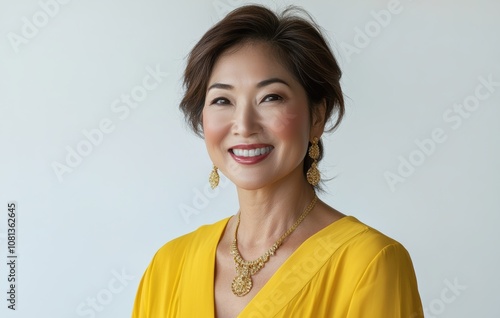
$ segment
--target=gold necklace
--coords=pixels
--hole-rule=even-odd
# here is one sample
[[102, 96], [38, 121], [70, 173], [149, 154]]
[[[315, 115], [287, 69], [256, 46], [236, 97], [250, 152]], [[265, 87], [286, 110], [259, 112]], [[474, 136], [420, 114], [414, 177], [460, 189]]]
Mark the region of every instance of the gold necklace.
[[318, 198], [314, 193], [314, 198], [294, 224], [274, 243], [272, 247], [256, 260], [250, 261], [244, 260], [240, 254], [237, 245], [237, 234], [240, 222], [241, 211], [238, 215], [237, 223], [234, 235], [234, 239], [231, 245], [230, 253], [233, 257], [235, 264], [237, 275], [233, 280], [232, 285], [232, 291], [235, 295], [240, 297], [246, 295], [251, 290], [253, 283], [251, 276], [255, 274], [263, 268], [265, 264], [269, 259], [271, 255], [274, 255], [276, 251], [282, 244], [286, 237], [290, 235], [304, 219], [313, 208]]

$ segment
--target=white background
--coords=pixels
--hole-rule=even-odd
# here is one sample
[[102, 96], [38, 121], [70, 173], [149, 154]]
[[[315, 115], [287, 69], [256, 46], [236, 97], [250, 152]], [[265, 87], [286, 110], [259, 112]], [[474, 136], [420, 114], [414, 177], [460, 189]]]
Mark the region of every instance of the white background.
[[[215, 192], [207, 190], [211, 164], [202, 141], [189, 131], [177, 106], [182, 94], [181, 76], [189, 50], [210, 26], [243, 1], [226, 0], [214, 1], [74, 1], [50, 7], [52, 17], [44, 13], [42, 4], [50, 1], [0, 1], [0, 149], [0, 312], [2, 317], [129, 317], [139, 279], [157, 249], [171, 239], [235, 213], [238, 209], [234, 187], [227, 181]], [[474, 105], [476, 90], [482, 79], [500, 83], [500, 4], [496, 1], [407, 0], [395, 1], [299, 1], [292, 2], [307, 9], [326, 31], [344, 72], [343, 88], [347, 97], [347, 114], [341, 128], [325, 138], [327, 156], [320, 166], [324, 176], [332, 178], [322, 199], [346, 214], [352, 215], [403, 243], [412, 256], [427, 317], [499, 317], [500, 219], [500, 147], [500, 86], [478, 88], [482, 99]], [[18, 202], [17, 233], [17, 310], [7, 310], [7, 202]], [[139, 93], [148, 67], [168, 73], [126, 117], [124, 111], [114, 112], [111, 105], [124, 94]], [[84, 130], [92, 131], [105, 119], [114, 129], [97, 144], [86, 148]], [[88, 153], [58, 179], [53, 164], [67, 165], [68, 150], [80, 147]], [[430, 139], [434, 129], [440, 129], [444, 140], [423, 154], [414, 140]], [[387, 173], [397, 174], [401, 161], [412, 159], [414, 170], [407, 170], [392, 187], [386, 179]], [[474, 110], [462, 112], [462, 122], [447, 120], [464, 101]], [[381, 25], [372, 13], [390, 9], [397, 13]], [[292, 1], [262, 1], [274, 9]], [[38, 18], [34, 29], [25, 25]], [[360, 33], [370, 33], [362, 44]]]

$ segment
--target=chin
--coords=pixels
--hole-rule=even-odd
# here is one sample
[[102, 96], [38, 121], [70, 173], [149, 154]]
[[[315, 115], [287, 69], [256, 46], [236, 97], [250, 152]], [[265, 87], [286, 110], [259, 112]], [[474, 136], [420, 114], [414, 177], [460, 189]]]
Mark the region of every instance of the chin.
[[260, 179], [258, 180], [243, 180], [239, 179], [237, 180], [232, 180], [236, 187], [240, 189], [251, 191], [252, 190], [257, 190], [265, 187], [271, 184], [271, 182]]

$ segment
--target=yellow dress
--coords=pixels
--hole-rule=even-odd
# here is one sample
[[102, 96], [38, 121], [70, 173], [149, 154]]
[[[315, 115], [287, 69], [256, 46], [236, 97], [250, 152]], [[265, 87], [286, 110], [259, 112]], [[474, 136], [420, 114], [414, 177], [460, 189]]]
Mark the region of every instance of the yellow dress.
[[[302, 318], [345, 317], [391, 318], [395, 317], [414, 318], [424, 317], [413, 267], [409, 254], [400, 243], [365, 225], [352, 216], [346, 216], [322, 229], [302, 243], [274, 274], [237, 317], [242, 318], [271, 317], [289, 318], [294, 317]], [[139, 286], [132, 314], [132, 318], [199, 318], [214, 318], [214, 276], [216, 248], [229, 219], [227, 218], [213, 224], [203, 226], [195, 231], [168, 242], [156, 254], [144, 274]]]

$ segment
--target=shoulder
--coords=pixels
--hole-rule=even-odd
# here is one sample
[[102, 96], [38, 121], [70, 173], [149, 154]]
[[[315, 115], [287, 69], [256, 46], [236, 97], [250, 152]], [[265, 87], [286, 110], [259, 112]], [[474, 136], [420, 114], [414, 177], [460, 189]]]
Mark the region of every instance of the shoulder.
[[163, 245], [154, 255], [146, 269], [143, 280], [145, 285], [163, 284], [164, 281], [168, 281], [177, 277], [182, 272], [191, 267], [195, 263], [203, 262], [210, 258], [212, 253], [215, 249], [221, 233], [222, 233], [229, 218], [226, 218], [213, 224], [201, 226], [196, 230], [176, 238]]
[[[135, 302], [133, 317], [165, 317], [178, 316], [174, 311], [178, 309], [177, 302], [181, 294], [192, 293], [193, 281], [201, 282], [208, 270], [208, 266], [199, 267], [199, 264], [208, 264], [213, 254], [218, 241], [227, 223], [228, 217], [214, 224], [202, 226], [196, 230], [167, 242], [157, 251], [143, 275], [138, 290]], [[192, 278], [198, 275], [197, 279]]]
[[337, 250], [332, 256], [329, 269], [332, 273], [342, 269], [341, 275], [336, 275], [336, 280], [333, 288], [341, 288], [345, 295], [349, 295], [349, 317], [423, 317], [421, 304], [416, 277], [410, 255], [404, 246], [396, 240], [352, 217], [342, 218], [336, 229], [333, 226], [330, 232], [337, 232]]
[[377, 230], [361, 222], [352, 216], [348, 216], [341, 219], [325, 229], [321, 236], [323, 241], [318, 244], [323, 245], [324, 249], [331, 248], [328, 270], [337, 273], [338, 269], [343, 271], [337, 278], [336, 286], [342, 285], [345, 290], [352, 290], [369, 286], [376, 288], [379, 292], [396, 285], [409, 291], [413, 294], [418, 294], [415, 274], [411, 258], [405, 247], [396, 240]]
[[348, 216], [339, 220], [326, 228], [323, 238], [329, 245], [334, 244], [344, 261], [349, 261], [350, 264], [358, 264], [358, 266], [365, 268], [371, 264], [374, 260], [384, 260], [390, 262], [400, 262], [409, 260], [409, 254], [403, 245], [396, 240], [377, 230], [361, 222], [353, 216]]
[[197, 229], [191, 232], [178, 237], [164, 244], [156, 253], [152, 262], [164, 264], [170, 260], [174, 259], [178, 262], [188, 255], [193, 253], [197, 253], [197, 251], [204, 251], [217, 244], [218, 241], [228, 222], [229, 218], [225, 218], [215, 223], [201, 226]]

